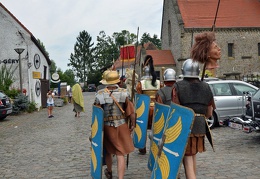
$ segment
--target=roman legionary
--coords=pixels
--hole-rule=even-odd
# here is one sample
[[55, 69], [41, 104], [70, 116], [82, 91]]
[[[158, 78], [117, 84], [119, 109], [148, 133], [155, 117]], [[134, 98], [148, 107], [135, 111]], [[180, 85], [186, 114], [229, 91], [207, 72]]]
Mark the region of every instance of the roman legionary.
[[207, 133], [208, 128], [206, 119], [212, 115], [212, 110], [214, 107], [214, 101], [212, 92], [209, 86], [206, 82], [200, 80], [199, 77], [200, 70], [199, 69], [199, 63], [192, 59], [188, 59], [183, 63], [182, 72], [184, 77], [182, 81], [177, 81], [174, 85], [172, 97], [173, 97], [173, 102], [184, 106], [193, 109], [194, 113], [195, 113], [195, 117], [187, 145], [184, 158], [183, 160], [186, 178], [196, 178], [196, 155], [199, 151], [200, 153], [205, 151], [205, 144], [204, 139]]
[[156, 95], [156, 101], [163, 104], [170, 105], [172, 100], [172, 92], [173, 86], [176, 81], [176, 72], [172, 69], [170, 68], [166, 70], [165, 71], [163, 76], [164, 80], [164, 84], [165, 86], [159, 89]]
[[[100, 106], [104, 111], [104, 147], [106, 151], [105, 161], [107, 166], [105, 170], [105, 174], [108, 179], [112, 179], [112, 155], [116, 155], [117, 159], [117, 170], [119, 179], [123, 179], [125, 171], [125, 156], [134, 150], [133, 142], [131, 136], [131, 132], [134, 128], [135, 124], [135, 116], [133, 103], [129, 99], [129, 95], [126, 89], [119, 88], [118, 83], [120, 82], [119, 75], [116, 71], [109, 71], [101, 82], [107, 86], [103, 89], [99, 90], [96, 94], [95, 105]], [[129, 129], [126, 119], [128, 117], [131, 121], [131, 128]]]
[[[140, 79], [142, 80], [138, 82], [136, 88], [137, 93], [142, 94], [146, 94], [151, 97], [149, 98], [151, 99], [149, 112], [148, 123], [148, 129], [151, 129], [152, 125], [153, 112], [155, 100], [155, 96], [157, 92], [160, 88], [160, 82], [157, 78], [155, 71], [154, 72], [153, 58], [151, 55], [147, 55], [145, 58], [143, 66], [144, 76]], [[142, 149], [139, 149], [139, 153], [143, 155], [146, 154], [146, 148]]]

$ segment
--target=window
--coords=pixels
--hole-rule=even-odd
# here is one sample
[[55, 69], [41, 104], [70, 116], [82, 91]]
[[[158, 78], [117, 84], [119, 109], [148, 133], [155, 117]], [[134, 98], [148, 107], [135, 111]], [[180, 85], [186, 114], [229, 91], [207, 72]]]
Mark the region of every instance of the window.
[[219, 84], [214, 84], [210, 85], [211, 87], [212, 93], [213, 91], [214, 96], [230, 96], [232, 95], [230, 87], [228, 83], [217, 83]]
[[228, 57], [233, 57], [233, 48], [234, 44], [232, 43], [228, 43]]
[[257, 91], [255, 89], [249, 86], [243, 84], [235, 83], [233, 85], [236, 91], [237, 95], [244, 96], [242, 95], [246, 92], [251, 92], [249, 93], [253, 94]]
[[172, 22], [168, 21], [168, 34], [169, 40], [168, 38], [169, 42], [169, 46], [172, 45], [172, 36], [171, 32], [172, 34], [171, 29], [171, 23]]
[[260, 43], [258, 43], [258, 56], [260, 56]]

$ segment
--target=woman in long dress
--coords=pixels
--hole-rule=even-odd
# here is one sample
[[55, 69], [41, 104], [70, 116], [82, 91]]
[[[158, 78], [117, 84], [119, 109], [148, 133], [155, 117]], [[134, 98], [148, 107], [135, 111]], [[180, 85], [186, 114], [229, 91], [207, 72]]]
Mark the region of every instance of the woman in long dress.
[[74, 107], [73, 111], [75, 112], [75, 117], [79, 117], [80, 116], [80, 112], [85, 112], [84, 107], [84, 100], [82, 92], [82, 89], [80, 85], [79, 84], [75, 84], [72, 88], [72, 96]]

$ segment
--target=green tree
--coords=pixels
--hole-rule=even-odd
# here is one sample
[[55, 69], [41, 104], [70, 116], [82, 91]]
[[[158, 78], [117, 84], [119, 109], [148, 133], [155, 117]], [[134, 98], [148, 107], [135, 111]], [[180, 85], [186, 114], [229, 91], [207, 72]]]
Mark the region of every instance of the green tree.
[[94, 51], [95, 53], [95, 47], [93, 47], [94, 43], [90, 41], [92, 41], [92, 37], [84, 30], [81, 32], [80, 32], [76, 42], [74, 46], [74, 53], [75, 54], [71, 53], [69, 61], [71, 62], [67, 64], [70, 68], [71, 66], [73, 71], [74, 72], [81, 82], [85, 82], [86, 78], [88, 73], [92, 73], [94, 71], [93, 67], [94, 67], [96, 63], [95, 60], [95, 56]]
[[14, 68], [12, 68], [12, 63], [8, 69], [6, 65], [7, 64], [3, 65], [2, 64], [0, 71], [0, 90], [3, 90], [5, 92], [9, 90], [9, 88], [13, 82], [14, 79], [13, 76], [14, 75], [16, 70], [17, 70], [18, 66]]
[[73, 86], [76, 82], [74, 76], [73, 70], [72, 69], [68, 69], [62, 74], [64, 75], [62, 81], [66, 81], [67, 83], [67, 85]]
[[96, 68], [95, 66], [96, 71], [103, 71], [112, 66], [113, 62], [118, 58], [119, 54], [119, 48], [116, 44], [115, 41], [116, 40], [111, 37], [106, 35], [104, 31], [101, 31], [97, 37], [96, 54], [97, 64]]
[[42, 43], [40, 39], [37, 39], [38, 42], [41, 47], [45, 53], [48, 57], [49, 59], [49, 54], [46, 49], [43, 43], [43, 41]]
[[137, 41], [137, 35], [126, 30], [122, 30], [121, 32], [114, 32], [112, 36], [112, 37], [114, 40], [116, 45], [120, 47], [121, 46], [129, 44], [135, 44]]
[[54, 60], [51, 60], [50, 73], [51, 75], [56, 72], [57, 68], [56, 64]]
[[141, 38], [140, 43], [142, 44], [146, 43], [151, 42], [159, 49], [161, 49], [161, 41], [162, 40], [158, 39], [158, 36], [154, 34], [152, 38], [149, 33], [144, 33]]

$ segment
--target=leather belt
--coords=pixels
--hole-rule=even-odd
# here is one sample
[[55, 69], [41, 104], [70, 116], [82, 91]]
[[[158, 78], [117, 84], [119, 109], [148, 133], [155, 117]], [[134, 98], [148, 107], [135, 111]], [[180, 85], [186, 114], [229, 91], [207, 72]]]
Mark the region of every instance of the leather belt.
[[119, 115], [121, 116], [114, 116], [104, 117], [104, 121], [111, 121], [123, 119], [126, 117], [123, 115]]
[[125, 119], [121, 119], [119, 120], [110, 121], [106, 121], [105, 120], [104, 125], [110, 126], [117, 127], [125, 123]]
[[205, 114], [200, 114], [196, 113], [195, 116], [201, 116], [205, 117]]

